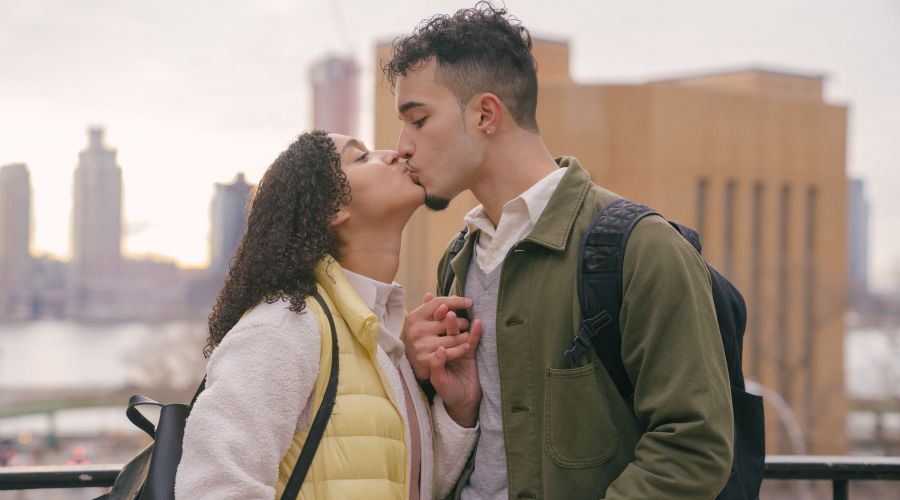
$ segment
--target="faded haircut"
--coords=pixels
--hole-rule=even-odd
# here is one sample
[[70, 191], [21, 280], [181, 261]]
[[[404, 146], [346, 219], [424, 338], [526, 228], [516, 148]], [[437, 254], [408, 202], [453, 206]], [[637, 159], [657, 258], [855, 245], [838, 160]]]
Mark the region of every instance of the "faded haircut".
[[459, 10], [451, 16], [441, 14], [422, 21], [411, 34], [397, 38], [393, 43], [392, 57], [382, 68], [393, 90], [396, 85], [397, 78], [417, 69], [430, 60], [437, 60], [436, 81], [453, 92], [460, 106], [464, 107], [476, 95], [487, 92], [495, 94], [504, 104], [519, 127], [537, 133], [536, 113], [538, 88], [535, 61], [531, 53], [532, 41], [528, 30], [504, 8], [498, 8], [487, 2], [479, 2], [472, 8]]

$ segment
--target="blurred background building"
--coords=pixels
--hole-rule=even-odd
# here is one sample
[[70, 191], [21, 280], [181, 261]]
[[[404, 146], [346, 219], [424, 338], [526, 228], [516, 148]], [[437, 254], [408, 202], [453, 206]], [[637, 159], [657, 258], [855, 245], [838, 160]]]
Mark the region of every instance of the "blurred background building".
[[33, 263], [30, 252], [31, 238], [32, 208], [30, 174], [25, 163], [16, 163], [0, 167], [0, 317], [23, 317], [28, 315], [30, 289], [29, 274]]
[[313, 104], [312, 108], [313, 112], [312, 128], [356, 137], [358, 133], [359, 101], [359, 71], [358, 66], [352, 57], [343, 57], [329, 56], [312, 65], [310, 70]]
[[88, 146], [79, 155], [79, 161], [74, 173], [72, 224], [72, 259], [70, 264], [68, 308], [70, 317], [97, 318], [115, 316], [115, 303], [118, 298], [121, 265], [122, 219], [122, 169], [117, 163], [115, 150], [104, 145], [104, 132], [102, 128], [94, 126], [88, 129]]
[[[576, 156], [598, 183], [619, 194], [650, 205], [669, 218], [695, 227], [701, 234], [706, 259], [737, 285], [747, 299], [750, 316], [744, 347], [745, 374], [783, 397], [793, 411], [786, 414], [767, 400], [767, 441], [769, 453], [841, 453], [847, 450], [844, 431], [847, 403], [843, 387], [843, 358], [844, 312], [847, 300], [846, 107], [823, 101], [823, 76], [753, 68], [680, 77], [637, 84], [583, 84], [570, 79], [568, 44], [559, 41], [537, 40], [534, 48], [539, 70], [538, 124], [552, 154]], [[406, 285], [411, 308], [425, 292], [434, 290], [436, 262], [476, 201], [467, 191], [440, 214], [419, 210], [405, 231], [399, 281]], [[395, 148], [400, 128], [392, 93], [381, 77], [375, 100], [375, 148]], [[388, 58], [390, 44], [379, 44], [375, 59]], [[799, 433], [802, 450], [792, 449]]]
[[210, 211], [211, 228], [210, 239], [210, 273], [223, 277], [227, 273], [230, 261], [234, 255], [242, 236], [246, 225], [248, 204], [253, 186], [247, 182], [243, 173], [238, 173], [231, 183], [216, 183]]
[[234, 256], [245, 230], [252, 196], [253, 186], [247, 182], [244, 173], [238, 172], [230, 183], [215, 183], [213, 197], [210, 205], [209, 268], [193, 272], [190, 282], [190, 301], [192, 309], [206, 316], [213, 304], [228, 272], [231, 260]]

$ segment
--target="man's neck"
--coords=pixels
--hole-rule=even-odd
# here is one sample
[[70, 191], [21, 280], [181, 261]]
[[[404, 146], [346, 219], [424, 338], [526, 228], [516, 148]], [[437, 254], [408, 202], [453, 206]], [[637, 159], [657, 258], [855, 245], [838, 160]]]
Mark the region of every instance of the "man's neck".
[[520, 131], [521, 135], [514, 137], [497, 147], [485, 161], [480, 171], [481, 176], [471, 190], [477, 199], [484, 207], [487, 216], [495, 226], [498, 224], [504, 205], [527, 190], [539, 181], [557, 169], [558, 166], [550, 154], [539, 135]]

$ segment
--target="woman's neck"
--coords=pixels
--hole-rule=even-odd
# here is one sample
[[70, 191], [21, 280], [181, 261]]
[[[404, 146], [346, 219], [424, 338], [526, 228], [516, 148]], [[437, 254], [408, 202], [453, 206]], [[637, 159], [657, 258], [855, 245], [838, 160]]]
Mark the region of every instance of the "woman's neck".
[[398, 230], [388, 230], [382, 227], [378, 228], [370, 227], [368, 228], [354, 228], [351, 235], [343, 234], [339, 235], [341, 243], [336, 258], [342, 267], [356, 273], [384, 283], [393, 283], [399, 267], [402, 227]]

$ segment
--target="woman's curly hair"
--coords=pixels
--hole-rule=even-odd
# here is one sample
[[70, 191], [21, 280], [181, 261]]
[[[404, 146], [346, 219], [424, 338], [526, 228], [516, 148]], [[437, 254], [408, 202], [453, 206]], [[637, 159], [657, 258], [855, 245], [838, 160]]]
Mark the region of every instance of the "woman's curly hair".
[[314, 268], [326, 254], [335, 252], [337, 244], [329, 224], [340, 208], [350, 202], [350, 191], [347, 179], [340, 167], [340, 157], [331, 138], [323, 131], [313, 131], [302, 135], [278, 156], [264, 174], [255, 191], [245, 233], [231, 262], [228, 274], [209, 317], [209, 336], [203, 353], [208, 357], [247, 310], [264, 300], [270, 304], [279, 300], [290, 301], [289, 310], [300, 313], [305, 307], [305, 299], [315, 291]]

